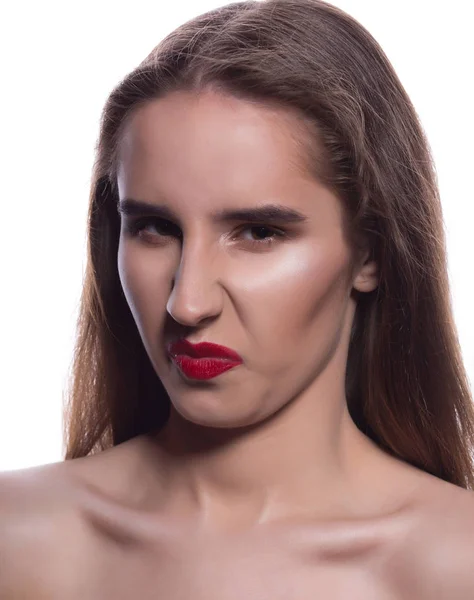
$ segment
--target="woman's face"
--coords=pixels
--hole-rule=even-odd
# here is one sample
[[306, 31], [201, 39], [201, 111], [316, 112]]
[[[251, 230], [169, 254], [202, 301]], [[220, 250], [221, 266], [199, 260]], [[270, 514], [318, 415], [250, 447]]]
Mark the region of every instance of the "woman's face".
[[[210, 92], [198, 94], [175, 92], [139, 108], [128, 123], [120, 146], [118, 172], [119, 199], [134, 199], [166, 210], [169, 218], [164, 222], [146, 211], [138, 215], [122, 215], [118, 262], [121, 283], [148, 355], [178, 414], [197, 424], [218, 427], [237, 427], [256, 423], [273, 414], [298, 395], [317, 389], [318, 379], [337, 352], [344, 354], [349, 338], [355, 306], [350, 294], [352, 286], [364, 292], [377, 286], [370, 266], [363, 266], [351, 276], [352, 256], [343, 234], [342, 209], [337, 197], [308, 175], [304, 175], [294, 136], [298, 124], [293, 114]], [[207, 341], [230, 347], [243, 357], [243, 364], [205, 382], [187, 379], [167, 355], [167, 343], [182, 336], [194, 343]], [[217, 211], [251, 210], [275, 203], [300, 214], [302, 219], [269, 221], [220, 220]], [[135, 220], [150, 217], [134, 235], [130, 230]], [[339, 364], [339, 375], [343, 382], [345, 364]]]

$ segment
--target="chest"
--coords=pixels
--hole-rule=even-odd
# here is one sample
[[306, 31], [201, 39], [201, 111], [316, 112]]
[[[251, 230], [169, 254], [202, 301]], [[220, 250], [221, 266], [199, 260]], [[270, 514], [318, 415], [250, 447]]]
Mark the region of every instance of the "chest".
[[[89, 556], [80, 587], [75, 589], [78, 598], [128, 600], [135, 598], [151, 600], [291, 600], [343, 599], [360, 600], [396, 600], [383, 576], [383, 562], [378, 555], [322, 558], [313, 548], [303, 544], [296, 544], [290, 539], [261, 539], [237, 536], [230, 539], [190, 538], [168, 539], [151, 546], [97, 546]], [[68, 598], [74, 598], [72, 589]]]

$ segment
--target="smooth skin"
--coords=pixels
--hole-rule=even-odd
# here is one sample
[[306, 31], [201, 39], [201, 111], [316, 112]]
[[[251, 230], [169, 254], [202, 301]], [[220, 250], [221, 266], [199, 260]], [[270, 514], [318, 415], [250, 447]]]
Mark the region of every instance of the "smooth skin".
[[[208, 90], [201, 93], [175, 92], [139, 108], [127, 125], [119, 154], [118, 182], [120, 201], [132, 199], [167, 208], [174, 216], [169, 223], [150, 218], [138, 233], [132, 230], [135, 217], [122, 210], [118, 265], [121, 282], [146, 350], [171, 399], [171, 417], [162, 432], [141, 436], [97, 455], [0, 476], [0, 524], [3, 529], [3, 568], [0, 572], [0, 598], [222, 600], [397, 599], [466, 600], [474, 598], [474, 503], [472, 493], [432, 476], [385, 453], [356, 427], [347, 410], [344, 382], [350, 333], [356, 306], [352, 290], [367, 294], [377, 288], [377, 265], [364, 253], [356, 256], [345, 239], [341, 201], [305, 170], [297, 133], [302, 132], [300, 119], [288, 110], [260, 105]], [[243, 357], [243, 364], [205, 383], [187, 379], [167, 356], [166, 343], [181, 335], [193, 342], [209, 341], [231, 347]], [[252, 209], [272, 202], [292, 209], [306, 217], [299, 223], [219, 222], [213, 213], [222, 209]]]

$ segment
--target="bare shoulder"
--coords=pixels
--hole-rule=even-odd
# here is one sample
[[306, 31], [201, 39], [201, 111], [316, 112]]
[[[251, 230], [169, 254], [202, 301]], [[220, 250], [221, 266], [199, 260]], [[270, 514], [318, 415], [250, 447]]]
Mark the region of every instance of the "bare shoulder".
[[430, 547], [430, 551], [427, 555], [428, 561], [428, 567], [431, 573], [440, 573], [444, 571], [446, 575], [445, 579], [438, 577], [438, 592], [442, 598], [457, 598], [461, 600], [474, 598], [474, 492], [449, 484], [442, 496], [438, 513], [434, 515]]
[[25, 600], [45, 598], [51, 599], [71, 597], [69, 590], [75, 589], [85, 573], [90, 573], [97, 555], [97, 544], [89, 513], [104, 505], [108, 508], [107, 498], [127, 498], [135, 482], [131, 473], [140, 473], [140, 457], [135, 450], [137, 442], [131, 441], [98, 454], [71, 460], [24, 469], [0, 473], [0, 599], [21, 598]]
[[416, 526], [412, 528], [403, 545], [404, 563], [407, 567], [401, 580], [414, 598], [436, 600], [472, 600], [474, 596], [474, 492], [459, 487], [441, 480], [434, 478], [425, 487], [425, 501], [421, 504], [420, 516], [417, 520]]
[[0, 473], [0, 598], [42, 598], [50, 586], [57, 589], [60, 581], [71, 567], [68, 563], [75, 546], [70, 541], [81, 537], [80, 524], [69, 487], [64, 476], [66, 464], [56, 463], [54, 464]]

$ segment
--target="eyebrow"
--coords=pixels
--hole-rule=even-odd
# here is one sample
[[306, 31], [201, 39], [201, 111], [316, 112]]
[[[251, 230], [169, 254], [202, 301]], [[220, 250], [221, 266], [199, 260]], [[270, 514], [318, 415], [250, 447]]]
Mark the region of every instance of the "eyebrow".
[[[272, 203], [250, 208], [228, 209], [223, 209], [213, 212], [211, 216], [216, 223], [229, 223], [239, 221], [243, 221], [259, 223], [263, 221], [274, 223], [286, 223], [290, 224], [305, 222], [309, 220], [307, 216], [296, 210], [282, 205]], [[117, 205], [118, 212], [124, 215], [129, 216], [140, 215], [145, 214], [172, 221], [177, 221], [178, 218], [170, 208], [164, 205], [159, 205], [129, 198], [126, 198], [119, 201]]]

